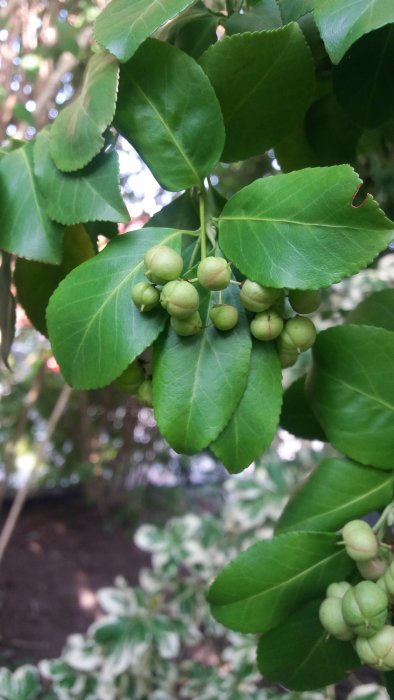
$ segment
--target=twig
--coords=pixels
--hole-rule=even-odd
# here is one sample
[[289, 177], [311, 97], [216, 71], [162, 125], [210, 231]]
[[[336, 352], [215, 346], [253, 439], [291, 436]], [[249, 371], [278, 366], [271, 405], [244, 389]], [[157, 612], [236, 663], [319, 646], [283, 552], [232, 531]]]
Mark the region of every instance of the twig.
[[72, 389], [66, 384], [62, 389], [48, 422], [46, 434], [44, 438], [39, 445], [37, 451], [34, 463], [26, 481], [16, 495], [5, 523], [0, 535], [0, 564], [2, 562], [5, 552], [18, 521], [19, 516], [28, 495], [35, 471], [41, 463], [49, 444], [52, 435], [58, 423], [66, 408], [72, 393]]

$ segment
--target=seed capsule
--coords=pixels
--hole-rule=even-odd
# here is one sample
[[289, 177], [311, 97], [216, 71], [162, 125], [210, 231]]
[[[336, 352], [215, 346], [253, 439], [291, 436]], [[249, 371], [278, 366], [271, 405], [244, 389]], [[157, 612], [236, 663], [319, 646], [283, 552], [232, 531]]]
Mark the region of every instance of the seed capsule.
[[253, 281], [246, 279], [242, 285], [240, 293], [240, 301], [247, 310], [255, 312], [261, 312], [266, 310], [272, 306], [272, 305], [281, 294], [282, 290], [280, 289], [265, 287]]
[[279, 314], [271, 309], [263, 312], [257, 313], [250, 324], [250, 330], [252, 335], [257, 339], [263, 341], [270, 341], [276, 339], [282, 331], [284, 323], [283, 320]]
[[362, 581], [348, 591], [344, 596], [342, 600], [342, 612], [344, 620], [354, 631], [359, 636], [369, 637], [373, 635], [385, 624], [388, 611], [388, 597], [380, 588], [377, 584], [370, 581]]
[[[388, 564], [382, 559], [378, 558], [375, 558], [368, 561], [357, 561], [356, 565], [360, 573], [364, 579], [374, 581], [378, 581], [378, 579], [384, 575], [388, 568]], [[394, 593], [394, 587], [393, 590]]]
[[160, 302], [170, 315], [181, 319], [185, 319], [192, 315], [198, 309], [200, 301], [198, 293], [191, 283], [184, 280], [176, 280], [167, 283], [162, 290], [160, 298]]
[[289, 291], [288, 299], [294, 311], [300, 314], [308, 314], [317, 310], [321, 301], [320, 290], [299, 290], [295, 289]]
[[303, 352], [309, 349], [314, 344], [316, 337], [316, 328], [310, 319], [300, 316], [296, 316], [287, 321], [279, 338], [280, 349], [286, 351], [292, 351]]
[[339, 598], [331, 597], [324, 600], [319, 609], [319, 618], [322, 625], [330, 634], [339, 639], [345, 641], [353, 639], [355, 635], [352, 629], [348, 626], [343, 617], [341, 607], [341, 601]]
[[208, 257], [200, 261], [197, 270], [197, 278], [202, 287], [212, 291], [219, 291], [225, 289], [230, 284], [231, 276], [231, 269], [229, 263], [224, 258]]
[[342, 535], [346, 550], [350, 558], [356, 561], [368, 561], [377, 557], [379, 549], [379, 544], [376, 536], [369, 524], [361, 520], [354, 520], [347, 523], [342, 530]]
[[334, 597], [332, 598], [337, 598], [342, 600], [346, 592], [352, 588], [351, 584], [346, 581], [342, 581], [340, 582], [336, 582], [329, 585], [326, 591], [326, 597], [329, 598]]
[[390, 625], [384, 625], [376, 634], [368, 638], [359, 637], [356, 641], [355, 648], [362, 662], [363, 662], [374, 668], [384, 671], [394, 670], [394, 628]]
[[221, 304], [213, 307], [210, 311], [210, 318], [214, 326], [219, 330], [224, 331], [228, 331], [233, 329], [237, 324], [239, 319], [239, 315], [238, 310], [234, 306], [225, 304]]
[[135, 394], [145, 378], [145, 372], [140, 362], [134, 360], [114, 382], [117, 388], [126, 393]]
[[144, 256], [145, 272], [146, 276], [155, 284], [162, 284], [177, 279], [181, 274], [183, 267], [183, 260], [181, 256], [178, 252], [166, 245], [156, 245], [149, 249]]
[[132, 287], [131, 296], [132, 300], [140, 312], [148, 312], [158, 305], [160, 297], [158, 290], [150, 283], [142, 281]]
[[137, 395], [140, 401], [147, 406], [151, 407], [153, 406], [152, 397], [152, 384], [151, 380], [144, 380], [138, 389]]
[[185, 319], [178, 318], [174, 316], [171, 319], [171, 325], [174, 330], [178, 335], [187, 337], [188, 336], [192, 336], [200, 332], [202, 328], [202, 321], [199, 313], [196, 310], [191, 316]]

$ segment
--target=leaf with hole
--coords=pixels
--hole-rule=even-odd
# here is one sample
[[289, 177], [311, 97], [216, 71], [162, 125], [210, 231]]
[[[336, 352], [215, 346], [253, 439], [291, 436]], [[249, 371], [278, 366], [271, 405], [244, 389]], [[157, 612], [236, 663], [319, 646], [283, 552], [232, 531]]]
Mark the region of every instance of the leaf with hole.
[[102, 149], [105, 141], [103, 133], [110, 124], [114, 116], [118, 83], [119, 65], [114, 56], [104, 51], [93, 55], [89, 61], [86, 68], [81, 91], [77, 98], [60, 112], [53, 124], [50, 133], [49, 149], [56, 166], [62, 171], [69, 172], [81, 169], [91, 161]]
[[219, 160], [224, 142], [224, 126], [219, 104], [209, 80], [194, 59], [175, 47], [154, 39], [147, 39], [129, 62], [121, 68], [118, 104], [115, 117], [115, 125], [123, 136], [134, 146], [162, 186], [170, 191], [177, 191], [194, 186], [199, 186]]
[[48, 331], [54, 354], [68, 383], [76, 388], [84, 389], [101, 387], [113, 381], [139, 355], [154, 341], [165, 325], [167, 316], [163, 309], [157, 308], [146, 314], [141, 314], [131, 300], [131, 289], [134, 284], [144, 279], [144, 269], [143, 258], [146, 251], [153, 246], [160, 243], [180, 249], [181, 232], [173, 229], [147, 228], [127, 233], [112, 240], [102, 252], [94, 258], [80, 265], [63, 280], [51, 298], [47, 311]]
[[393, 474], [367, 467], [352, 461], [344, 459], [329, 458], [322, 461], [287, 503], [275, 529], [277, 534], [290, 531], [335, 531], [340, 529], [350, 520], [362, 517], [366, 513], [379, 510], [385, 506], [393, 498]]
[[308, 399], [328, 438], [335, 448], [350, 457], [364, 464], [369, 464], [382, 469], [392, 469], [394, 462], [394, 333], [382, 328], [370, 326], [345, 325], [329, 329], [320, 333], [313, 348], [313, 363], [306, 381], [306, 390]]
[[322, 168], [312, 168], [258, 180], [236, 193], [224, 208], [219, 220], [219, 239], [221, 247], [228, 259], [232, 260], [244, 275], [263, 285], [282, 288], [316, 289], [327, 286], [358, 271], [370, 263], [390, 242], [394, 235], [394, 223], [388, 220], [370, 195], [360, 207], [352, 207], [352, 200], [361, 183], [356, 173], [347, 165]]

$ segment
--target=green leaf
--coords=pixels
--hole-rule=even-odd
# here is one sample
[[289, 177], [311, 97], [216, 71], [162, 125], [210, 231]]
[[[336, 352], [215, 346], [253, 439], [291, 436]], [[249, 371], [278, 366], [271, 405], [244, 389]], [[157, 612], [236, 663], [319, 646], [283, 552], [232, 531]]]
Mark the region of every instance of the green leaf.
[[309, 167], [316, 167], [320, 164], [316, 155], [313, 151], [307, 137], [305, 129], [305, 121], [297, 126], [297, 128], [289, 134], [275, 146], [275, 154], [283, 173], [287, 173], [296, 170], [300, 170]]
[[0, 233], [0, 248], [19, 256], [54, 264], [60, 263], [62, 251], [63, 228], [49, 219], [46, 212], [46, 203], [34, 175], [33, 149], [35, 144], [31, 141], [20, 148], [6, 154], [0, 161], [0, 206], [2, 214], [2, 223]]
[[307, 14], [308, 12], [312, 12], [314, 8], [314, 4], [313, 0], [278, 0], [279, 7], [281, 14], [284, 23], [295, 21]]
[[[320, 0], [315, 3], [314, 16], [327, 51], [333, 63], [337, 64], [356, 40], [374, 30], [394, 21], [394, 9], [391, 3], [386, 0], [354, 0], [350, 3], [342, 0]], [[373, 59], [373, 55], [368, 57]]]
[[259, 542], [245, 551], [223, 569], [210, 588], [208, 598], [214, 616], [218, 621], [234, 630], [244, 632], [265, 632], [276, 626], [292, 612], [313, 597], [323, 595], [329, 583], [344, 579], [352, 572], [354, 565], [344, 550], [338, 547], [336, 534], [299, 532], [280, 535], [272, 539]]
[[30, 260], [18, 259], [15, 266], [14, 281], [17, 291], [18, 301], [24, 309], [33, 326], [44, 335], [47, 335], [47, 328], [45, 314], [49, 299], [63, 278], [75, 267], [94, 255], [94, 250], [89, 236], [82, 224], [66, 228], [63, 241], [63, 255], [61, 265], [55, 266]]
[[224, 141], [224, 127], [219, 105], [212, 87], [203, 71], [191, 57], [173, 46], [154, 39], [147, 39], [129, 63], [121, 67], [119, 96], [115, 119], [116, 125], [122, 135], [134, 146], [162, 186], [168, 190], [177, 191], [196, 185], [200, 185], [205, 176], [209, 174], [220, 158]]
[[167, 41], [196, 59], [212, 44], [217, 41], [217, 37], [216, 32], [219, 20], [219, 17], [208, 11], [202, 3], [197, 3], [190, 11], [185, 13], [175, 20], [170, 28]]
[[227, 34], [230, 35], [247, 31], [251, 32], [275, 29], [282, 26], [282, 20], [276, 0], [260, 0], [241, 14], [235, 12], [226, 19], [225, 24]]
[[383, 289], [372, 294], [361, 302], [357, 307], [350, 312], [346, 319], [346, 323], [351, 324], [361, 324], [384, 328], [394, 332], [394, 289]]
[[381, 125], [394, 116], [394, 95], [387, 88], [394, 70], [394, 25], [390, 24], [362, 38], [350, 49], [345, 58], [333, 71], [333, 82], [335, 94], [341, 106], [360, 127], [371, 129]]
[[394, 462], [394, 333], [386, 330], [369, 326], [357, 326], [346, 325], [329, 329], [319, 334], [313, 349], [314, 362], [306, 382], [307, 396], [318, 419], [334, 447], [350, 457], [362, 463], [385, 469], [392, 469]]
[[70, 173], [64, 173], [57, 169], [49, 154], [48, 147], [51, 130], [45, 129], [37, 136], [34, 153], [35, 173], [39, 186], [47, 201], [47, 213], [50, 218], [62, 224], [67, 225], [96, 221], [110, 221], [127, 223], [130, 219], [127, 209], [120, 194], [118, 158], [116, 152], [102, 153], [95, 157], [93, 161], [81, 171]]
[[196, 198], [190, 191], [187, 191], [175, 199], [159, 211], [148, 221], [147, 226], [152, 227], [167, 227], [191, 230], [195, 230], [199, 228], [200, 224], [198, 202]]
[[342, 111], [333, 94], [329, 93], [314, 103], [309, 110], [305, 119], [305, 128], [308, 142], [311, 147], [319, 165], [332, 165], [353, 162], [356, 158], [356, 147], [362, 130]]
[[97, 42], [106, 48], [121, 61], [128, 61], [133, 55], [144, 40], [151, 35], [166, 22], [194, 3], [195, 0], [168, 0], [164, 3], [159, 0], [117, 0], [113, 0], [101, 13], [95, 22], [94, 35]]
[[151, 345], [166, 323], [167, 316], [163, 309], [157, 308], [146, 314], [140, 313], [132, 302], [130, 296], [132, 285], [144, 278], [143, 257], [146, 251], [155, 244], [162, 243], [179, 249], [181, 232], [171, 229], [148, 228], [127, 233], [112, 240], [101, 253], [72, 271], [60, 285], [51, 298], [47, 311], [48, 331], [54, 354], [68, 383], [76, 388], [85, 389], [101, 387], [111, 382], [140, 354]]
[[362, 269], [373, 260], [375, 256], [389, 244], [394, 235], [394, 224], [385, 217], [370, 195], [361, 207], [352, 207], [352, 201], [361, 181], [350, 166], [343, 165], [326, 168], [308, 169], [258, 180], [236, 193], [224, 208], [220, 220], [220, 245], [227, 257], [234, 262], [241, 272], [255, 281], [267, 286], [307, 289], [315, 289], [327, 286]]
[[348, 460], [330, 458], [322, 461], [302, 486], [288, 502], [277, 524], [276, 529], [277, 534], [289, 531], [335, 531], [341, 528], [349, 521], [384, 507], [393, 498], [393, 474], [367, 467]]
[[234, 330], [224, 333], [217, 330], [209, 321], [208, 313], [212, 294], [199, 288], [201, 303], [200, 312], [203, 322], [207, 324], [200, 334], [190, 337], [180, 337], [170, 327], [167, 333], [160, 337], [154, 347], [153, 368], [153, 400], [156, 419], [161, 432], [175, 450], [181, 453], [192, 454], [203, 449], [216, 439], [230, 419], [246, 387], [251, 351], [251, 339], [245, 311], [240, 307], [238, 287], [231, 285], [222, 294], [223, 302], [237, 306], [240, 313], [240, 321]]
[[259, 669], [266, 681], [283, 684], [288, 689], [299, 691], [312, 690], [335, 683], [343, 679], [350, 670], [359, 666], [360, 661], [351, 643], [341, 641], [329, 636], [319, 621], [318, 612], [321, 600], [310, 602], [304, 607], [294, 613], [281, 625], [261, 637], [259, 642], [257, 657]]
[[307, 400], [305, 392], [305, 375], [300, 377], [290, 385], [284, 394], [280, 423], [281, 427], [296, 436], [303, 439], [312, 440], [326, 441], [327, 437], [317, 420]]
[[0, 310], [0, 356], [5, 366], [9, 369], [8, 358], [15, 335], [16, 313], [16, 304], [15, 299], [11, 291], [11, 256], [7, 253], [0, 253], [0, 297], [1, 301]]
[[249, 465], [255, 459], [260, 456], [271, 443], [275, 434], [278, 424], [282, 396], [281, 373], [279, 358], [274, 344], [253, 341], [247, 387], [231, 419], [217, 439], [210, 447], [216, 457], [224, 463], [231, 473], [237, 473]]
[[103, 52], [93, 55], [88, 62], [85, 73], [81, 92], [74, 102], [62, 110], [51, 127], [49, 147], [51, 155], [57, 167], [61, 170], [67, 172], [78, 170], [87, 165], [102, 148], [104, 144], [103, 132], [111, 124], [115, 110], [118, 81], [119, 68], [117, 60], [111, 55]]
[[207, 50], [200, 59], [200, 63], [207, 74], [216, 92], [223, 113], [226, 132], [226, 140], [221, 160], [229, 162], [245, 159], [264, 152], [291, 132], [304, 115], [312, 98], [314, 89], [314, 71], [311, 53], [297, 24], [292, 24], [276, 30], [232, 35], [222, 40]]

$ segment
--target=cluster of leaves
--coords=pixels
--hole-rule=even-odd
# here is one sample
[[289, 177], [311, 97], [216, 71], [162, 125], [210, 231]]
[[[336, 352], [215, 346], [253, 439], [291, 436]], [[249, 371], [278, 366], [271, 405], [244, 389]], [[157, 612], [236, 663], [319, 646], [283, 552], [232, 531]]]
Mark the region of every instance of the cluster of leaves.
[[[274, 346], [251, 341], [247, 311], [239, 305], [232, 286], [223, 291], [223, 301], [238, 308], [240, 321], [228, 337], [207, 323], [213, 292], [199, 288], [203, 333], [187, 338], [177, 336], [162, 308], [142, 315], [130, 300], [131, 288], [144, 278], [143, 259], [150, 247], [166, 244], [182, 254], [187, 271], [212, 251], [231, 260], [237, 277], [278, 289], [319, 290], [361, 270], [386, 249], [393, 236], [394, 226], [369, 194], [360, 206], [355, 198], [362, 182], [349, 164], [368, 153], [370, 129], [392, 150], [393, 98], [385, 90], [394, 60], [394, 13], [385, 0], [373, 0], [348, 6], [339, 0], [296, 2], [259, 0], [227, 5], [226, 13], [189, 0], [147, 1], [112, 0], [95, 22], [95, 38], [100, 47], [89, 60], [80, 96], [32, 141], [3, 153], [0, 162], [0, 198], [3, 214], [0, 246], [20, 258], [14, 274], [18, 295], [36, 325], [47, 332], [66, 381], [80, 390], [111, 384], [143, 352], [152, 360], [153, 406], [160, 431], [176, 451], [191, 454], [208, 448], [234, 472], [244, 468], [270, 444], [278, 425], [283, 392], [280, 365]], [[317, 615], [320, 595], [332, 580], [355, 576], [354, 568], [338, 547], [336, 531], [348, 520], [391, 501], [394, 421], [392, 366], [394, 354], [393, 290], [388, 290], [382, 313], [376, 297], [352, 314], [352, 323], [323, 331], [317, 336], [310, 372], [285, 394], [283, 415], [309, 436], [326, 439], [347, 458], [325, 461], [283, 512], [275, 539], [256, 544], [223, 570], [208, 595], [216, 618], [239, 632], [264, 632], [259, 645], [259, 666], [266, 678], [296, 689], [308, 689], [335, 681], [358, 661], [351, 646], [325, 640]], [[135, 147], [164, 189], [186, 192], [156, 215], [144, 229], [116, 237], [96, 256], [97, 221], [110, 236], [112, 222], [126, 222], [129, 217], [119, 193], [117, 158], [113, 146], [113, 127]], [[209, 179], [217, 165], [255, 157], [273, 147], [283, 173], [247, 184], [228, 201], [217, 194]], [[6, 357], [12, 335], [13, 301], [9, 294], [2, 315]], [[6, 255], [1, 269], [2, 287], [9, 288], [10, 268]], [[225, 36], [217, 42], [218, 25]]]

